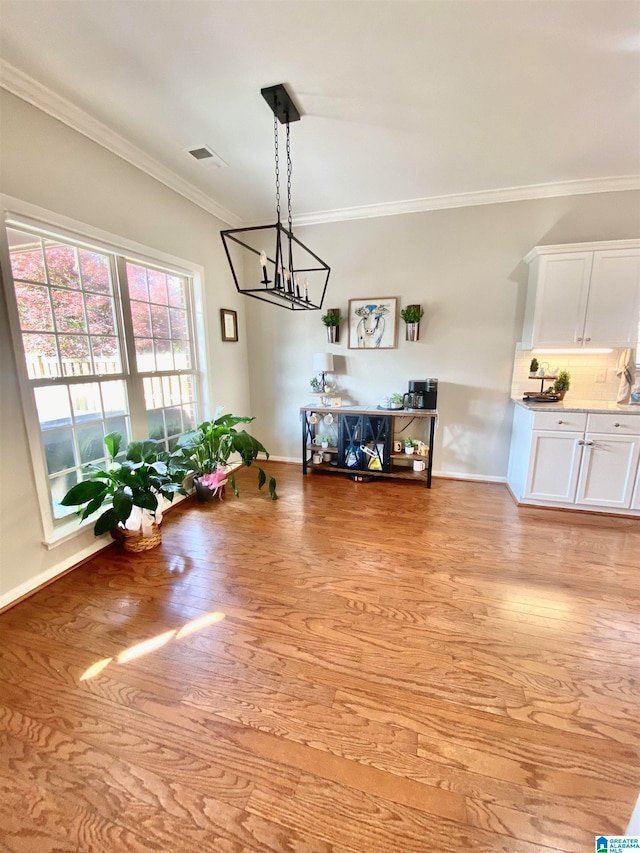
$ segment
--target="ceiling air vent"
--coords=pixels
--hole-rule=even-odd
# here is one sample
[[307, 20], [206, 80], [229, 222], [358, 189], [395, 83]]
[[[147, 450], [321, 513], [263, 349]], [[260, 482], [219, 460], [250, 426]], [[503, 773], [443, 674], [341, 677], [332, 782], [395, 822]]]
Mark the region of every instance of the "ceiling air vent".
[[216, 168], [226, 167], [227, 165], [208, 145], [199, 145], [192, 148], [186, 149], [186, 153], [192, 156], [202, 166], [209, 169]]

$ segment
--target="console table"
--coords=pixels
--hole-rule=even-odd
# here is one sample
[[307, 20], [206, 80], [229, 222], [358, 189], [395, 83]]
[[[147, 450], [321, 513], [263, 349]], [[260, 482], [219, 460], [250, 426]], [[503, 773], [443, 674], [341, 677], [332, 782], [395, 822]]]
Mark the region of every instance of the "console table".
[[[349, 474], [358, 479], [366, 477], [403, 479], [424, 482], [427, 488], [431, 488], [435, 430], [438, 417], [438, 410], [397, 409], [386, 410], [361, 406], [337, 407], [311, 404], [300, 408], [302, 431], [302, 471], [305, 476], [309, 471]], [[394, 441], [403, 441], [408, 437], [421, 441], [429, 448], [426, 456], [394, 451]], [[426, 468], [422, 471], [413, 471], [413, 460], [423, 460]], [[328, 447], [322, 448], [318, 442], [320, 435], [326, 435], [331, 439]], [[313, 454], [323, 454], [323, 461], [313, 462]]]

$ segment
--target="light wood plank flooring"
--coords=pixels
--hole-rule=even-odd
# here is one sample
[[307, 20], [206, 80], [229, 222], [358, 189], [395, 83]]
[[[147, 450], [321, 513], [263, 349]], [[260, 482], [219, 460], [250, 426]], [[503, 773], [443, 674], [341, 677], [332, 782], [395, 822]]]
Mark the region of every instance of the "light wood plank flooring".
[[0, 849], [22, 853], [151, 851], [237, 853], [418, 853], [436, 850], [523, 853], [592, 851], [595, 834], [623, 833], [640, 787], [640, 678], [640, 524], [635, 520], [516, 508], [503, 486], [436, 480], [431, 492], [414, 484], [388, 482], [356, 483], [343, 476], [301, 475], [298, 467], [273, 464], [281, 500], [272, 502], [255, 488], [255, 471], [240, 472], [241, 498], [206, 506], [189, 499], [166, 517], [162, 547], [143, 555], [128, 555], [112, 547], [0, 616]]

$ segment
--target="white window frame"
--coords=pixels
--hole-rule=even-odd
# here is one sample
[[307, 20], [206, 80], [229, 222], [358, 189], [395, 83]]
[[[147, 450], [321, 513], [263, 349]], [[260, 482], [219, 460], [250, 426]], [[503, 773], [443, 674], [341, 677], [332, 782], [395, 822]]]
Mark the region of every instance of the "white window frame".
[[[203, 370], [207, 364], [208, 338], [205, 320], [204, 283], [204, 270], [202, 266], [45, 209], [7, 195], [0, 194], [0, 204], [2, 211], [2, 226], [0, 230], [0, 266], [6, 293], [7, 308], [28, 441], [43, 529], [43, 544], [49, 549], [73, 538], [95, 523], [94, 516], [79, 523], [76, 515], [63, 519], [54, 519], [51, 505], [47, 469], [39, 420], [33, 392], [33, 381], [29, 378], [23, 350], [22, 336], [11, 270], [6, 228], [26, 226], [37, 229], [41, 234], [51, 230], [51, 236], [66, 238], [76, 244], [86, 244], [88, 248], [106, 251], [152, 267], [162, 267], [191, 279], [193, 296], [192, 327], [198, 401], [201, 415], [205, 416], [209, 409], [208, 386]], [[142, 438], [147, 436], [135, 434], [141, 428], [140, 417], [134, 418], [134, 402], [130, 401], [130, 420], [133, 437]], [[135, 364], [129, 363], [129, 374], [135, 373]], [[122, 352], [123, 371], [127, 360], [126, 352]], [[119, 292], [116, 296], [118, 301], [122, 298]]]

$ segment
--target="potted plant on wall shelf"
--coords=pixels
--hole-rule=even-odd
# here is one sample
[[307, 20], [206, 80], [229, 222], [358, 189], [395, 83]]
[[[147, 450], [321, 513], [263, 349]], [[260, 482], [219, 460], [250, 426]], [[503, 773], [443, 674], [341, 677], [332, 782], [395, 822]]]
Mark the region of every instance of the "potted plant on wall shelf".
[[539, 367], [539, 363], [538, 359], [534, 357], [531, 360], [529, 368], [529, 377], [532, 378], [536, 377]]
[[154, 440], [134, 441], [127, 446], [125, 457], [122, 461], [116, 461], [120, 448], [122, 437], [120, 433], [114, 432], [105, 436], [104, 440], [110, 460], [105, 471], [94, 465], [86, 466], [92, 472], [89, 478], [73, 486], [61, 500], [62, 505], [79, 507], [78, 512], [83, 520], [107, 504], [107, 508], [98, 518], [94, 526], [94, 532], [97, 536], [109, 531], [115, 539], [121, 541], [125, 550], [135, 552], [146, 551], [160, 544], [162, 509], [159, 498], [163, 497], [172, 502], [175, 493], [187, 494], [181, 484], [186, 472], [174, 464], [167, 452], [159, 448], [159, 444]]
[[[245, 466], [251, 466], [262, 452], [269, 459], [269, 453], [259, 441], [244, 430], [236, 430], [238, 423], [251, 423], [255, 417], [231, 415], [221, 415], [222, 407], [217, 407], [213, 420], [200, 423], [196, 429], [180, 436], [175, 450], [172, 456], [180, 466], [195, 473], [194, 484], [198, 498], [204, 500], [223, 499], [224, 487], [228, 480], [237, 498], [239, 494], [234, 474], [230, 471], [229, 460], [232, 454], [237, 453]], [[277, 500], [275, 477], [269, 477], [268, 487], [271, 498]], [[258, 471], [258, 488], [261, 489], [267, 480], [267, 476], [261, 467], [256, 466]]]
[[420, 321], [425, 313], [420, 304], [412, 304], [401, 310], [400, 314], [406, 325], [406, 341], [415, 341], [419, 340], [419, 333]]
[[340, 311], [340, 309], [333, 308], [327, 310], [327, 314], [322, 315], [321, 319], [327, 330], [327, 339], [329, 343], [339, 343]]

